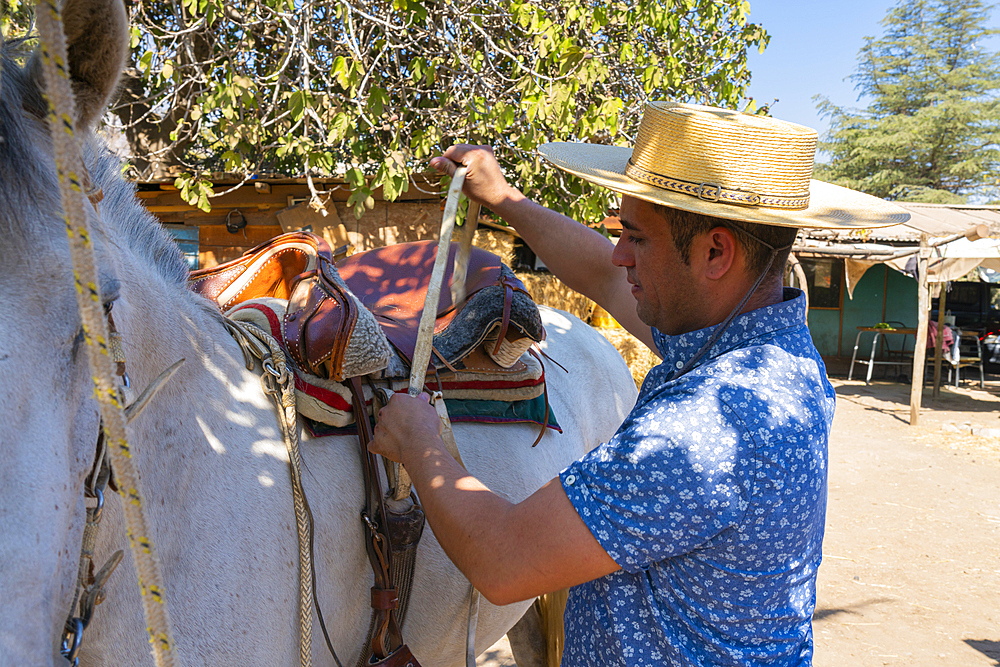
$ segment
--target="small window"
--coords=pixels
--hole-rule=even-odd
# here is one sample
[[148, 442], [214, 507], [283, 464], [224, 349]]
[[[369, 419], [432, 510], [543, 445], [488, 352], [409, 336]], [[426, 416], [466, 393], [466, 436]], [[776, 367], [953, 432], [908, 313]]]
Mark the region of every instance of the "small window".
[[183, 254], [185, 259], [189, 265], [189, 269], [193, 271], [199, 268], [199, 227], [195, 226], [175, 225], [163, 225], [164, 229], [172, 236]]
[[843, 282], [843, 261], [838, 259], [814, 258], [816, 259], [802, 258], [801, 264], [806, 276], [810, 308], [840, 309], [841, 286]]

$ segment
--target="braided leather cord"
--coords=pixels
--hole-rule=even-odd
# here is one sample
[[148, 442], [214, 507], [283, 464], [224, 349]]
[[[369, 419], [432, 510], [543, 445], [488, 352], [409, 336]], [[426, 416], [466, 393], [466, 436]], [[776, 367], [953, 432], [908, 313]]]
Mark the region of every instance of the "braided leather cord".
[[300, 667], [312, 667], [312, 634], [314, 595], [311, 542], [313, 526], [311, 514], [302, 484], [294, 378], [293, 370], [288, 367], [284, 350], [277, 340], [261, 328], [249, 323], [226, 319], [226, 325], [229, 332], [238, 342], [243, 351], [248, 367], [252, 367], [252, 360], [260, 361], [263, 371], [261, 379], [264, 391], [274, 400], [279, 421], [289, 459], [299, 549], [300, 619]]
[[52, 138], [63, 212], [71, 253], [77, 297], [95, 390], [108, 440], [112, 463], [122, 497], [130, 545], [139, 579], [141, 597], [154, 659], [157, 667], [169, 667], [177, 664], [159, 562], [143, 510], [144, 503], [126, 435], [126, 422], [116, 383], [115, 362], [109, 354], [109, 334], [97, 277], [96, 262], [88, 225], [86, 197], [90, 186], [74, 124], [75, 106], [68, 70], [67, 49], [60, 11], [54, 0], [39, 0], [36, 6], [36, 16], [49, 109], [48, 121]]

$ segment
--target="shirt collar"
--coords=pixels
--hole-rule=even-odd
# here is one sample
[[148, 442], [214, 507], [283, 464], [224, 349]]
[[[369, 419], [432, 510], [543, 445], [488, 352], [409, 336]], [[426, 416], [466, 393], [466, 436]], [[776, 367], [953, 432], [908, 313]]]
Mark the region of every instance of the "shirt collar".
[[[737, 316], [703, 357], [695, 364], [694, 369], [731, 350], [742, 346], [752, 339], [793, 326], [806, 324], [806, 303], [803, 291], [793, 288], [783, 288], [783, 302], [754, 310]], [[711, 336], [719, 325], [709, 327], [675, 336], [669, 336], [653, 328], [654, 341], [663, 360], [661, 367], [666, 372], [668, 380], [694, 356]]]

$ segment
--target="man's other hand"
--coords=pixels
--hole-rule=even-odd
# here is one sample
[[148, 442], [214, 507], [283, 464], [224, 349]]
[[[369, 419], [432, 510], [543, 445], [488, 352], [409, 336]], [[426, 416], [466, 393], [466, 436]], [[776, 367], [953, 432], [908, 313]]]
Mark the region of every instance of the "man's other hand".
[[427, 450], [444, 448], [440, 437], [441, 423], [436, 410], [429, 403], [428, 394], [412, 397], [404, 393], [395, 393], [387, 405], [380, 410], [373, 439], [369, 445], [369, 450], [393, 461], [403, 463], [406, 457], [423, 455]]

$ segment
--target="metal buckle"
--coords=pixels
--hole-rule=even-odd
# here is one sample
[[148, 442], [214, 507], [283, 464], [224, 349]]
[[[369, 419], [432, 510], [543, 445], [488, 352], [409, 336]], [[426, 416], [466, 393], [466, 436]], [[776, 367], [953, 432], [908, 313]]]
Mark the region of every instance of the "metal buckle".
[[82, 619], [78, 618], [72, 618], [67, 621], [67, 625], [63, 632], [60, 650], [61, 655], [72, 665], [75, 667], [79, 664], [79, 651], [81, 643], [84, 626]]
[[102, 488], [98, 488], [93, 491], [97, 501], [96, 506], [87, 510], [88, 515], [88, 522], [93, 523], [97, 523], [101, 521], [105, 500]]
[[[702, 183], [699, 187], [697, 195], [700, 199], [710, 202], [718, 202], [721, 197], [721, 185], [714, 184]], [[706, 194], [706, 188], [714, 189], [714, 193]]]
[[366, 512], [362, 511], [361, 513], [361, 517], [367, 526], [376, 545], [380, 545], [383, 541], [383, 536], [379, 529], [378, 524], [370, 518]]

